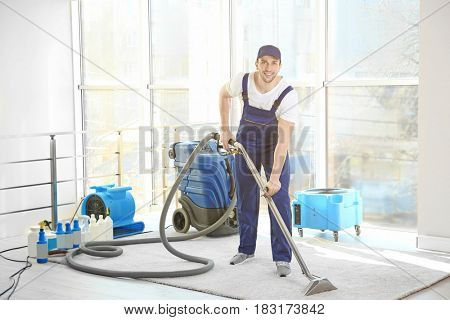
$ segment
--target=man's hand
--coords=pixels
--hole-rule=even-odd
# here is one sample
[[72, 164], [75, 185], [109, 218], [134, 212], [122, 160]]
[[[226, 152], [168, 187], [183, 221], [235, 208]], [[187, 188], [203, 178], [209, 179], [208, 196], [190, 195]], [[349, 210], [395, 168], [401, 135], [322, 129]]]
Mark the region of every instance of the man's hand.
[[272, 196], [278, 192], [281, 188], [281, 184], [279, 180], [277, 179], [270, 179], [266, 185], [266, 195], [271, 196]]
[[231, 151], [229, 149], [228, 141], [231, 139], [235, 140], [235, 138], [229, 129], [221, 129], [220, 134], [220, 142], [227, 151]]

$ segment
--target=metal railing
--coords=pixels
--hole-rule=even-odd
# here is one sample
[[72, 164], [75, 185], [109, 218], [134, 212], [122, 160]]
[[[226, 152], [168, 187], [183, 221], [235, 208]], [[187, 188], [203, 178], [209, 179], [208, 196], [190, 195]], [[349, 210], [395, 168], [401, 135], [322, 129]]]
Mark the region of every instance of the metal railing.
[[[51, 193], [49, 206], [40, 206], [23, 209], [4, 212], [0, 212], [0, 216], [43, 209], [51, 209], [52, 228], [56, 227], [56, 221], [58, 221], [58, 207], [77, 204], [76, 202], [58, 203], [58, 194], [57, 190], [58, 184], [72, 182], [86, 181], [93, 179], [116, 177], [118, 186], [122, 186], [125, 176], [130, 174], [135, 175], [142, 174], [141, 171], [124, 173], [124, 132], [137, 131], [140, 127], [132, 128], [127, 127], [112, 131], [96, 130], [73, 132], [59, 132], [35, 134], [15, 135], [6, 135], [0, 136], [0, 140], [20, 138], [49, 137], [49, 157], [4, 162], [0, 162], [0, 165], [22, 164], [49, 161], [50, 181], [24, 184], [13, 186], [0, 187], [0, 191], [14, 190], [28, 188], [50, 185], [50, 189]], [[162, 139], [158, 140], [163, 143], [157, 148], [161, 153], [161, 164], [157, 166], [161, 173], [161, 184], [158, 188], [153, 181], [151, 189], [153, 190], [151, 201], [147, 202], [136, 211], [138, 211], [148, 205], [156, 205], [155, 199], [157, 198], [155, 191], [159, 191], [162, 198], [163, 203], [165, 203], [170, 189], [169, 176], [176, 173], [175, 167], [170, 164], [168, 153], [171, 141], [175, 142], [180, 140], [184, 134], [194, 134], [188, 139], [193, 139], [202, 134], [202, 130], [206, 128], [212, 129], [218, 126], [217, 122], [206, 123], [190, 124], [188, 128], [192, 131], [186, 131], [186, 126], [167, 125], [152, 127], [162, 131]], [[76, 172], [74, 179], [58, 180], [57, 165], [57, 160], [72, 159], [86, 159], [90, 157], [105, 156], [112, 156], [117, 154], [117, 172], [103, 175], [86, 176], [86, 171], [82, 172], [83, 177], [78, 178], [81, 172]], [[83, 145], [83, 154], [77, 155], [77, 149], [73, 156], [63, 156], [57, 157], [57, 144], [56, 137], [67, 135], [82, 135], [87, 133], [92, 134], [99, 133], [96, 137], [100, 140], [112, 135], [116, 135], [116, 151], [113, 153], [101, 153], [87, 154], [87, 147]], [[179, 191], [176, 194], [176, 207], [179, 208]], [[145, 148], [146, 151], [155, 151], [155, 145], [150, 148]], [[83, 196], [86, 192], [86, 184], [83, 185]], [[127, 151], [128, 154], [137, 151]], [[108, 143], [111, 143], [111, 139], [108, 139]], [[158, 171], [153, 171], [153, 174]]]
[[[112, 134], [117, 134], [117, 151], [113, 153], [92, 154], [92, 155], [85, 154], [69, 156], [63, 156], [57, 157], [57, 143], [56, 136], [87, 134], [88, 131], [59, 132], [15, 135], [4, 135], [0, 136], [0, 140], [46, 137], [49, 137], [49, 158], [41, 158], [0, 162], [0, 166], [5, 165], [33, 163], [46, 161], [50, 161], [50, 181], [17, 185], [13, 186], [1, 187], [0, 191], [14, 190], [28, 188], [50, 185], [51, 197], [49, 206], [40, 206], [4, 212], [0, 212], [0, 216], [5, 215], [45, 209], [51, 209], [52, 229], [56, 228], [56, 221], [58, 221], [58, 207], [77, 204], [76, 202], [58, 203], [58, 194], [57, 190], [58, 184], [71, 182], [86, 181], [90, 179], [94, 179], [110, 177], [116, 177], [118, 186], [122, 186], [124, 174], [123, 163], [124, 158], [123, 137], [123, 132], [140, 130], [138, 128], [125, 128], [114, 131], [106, 132], [101, 130], [102, 138]], [[114, 155], [117, 155], [117, 172], [111, 174], [92, 176], [84, 176], [85, 172], [83, 172], [83, 177], [79, 178], [77, 176], [73, 179], [58, 180], [57, 165], [57, 160], [86, 158], [90, 157]], [[164, 143], [161, 147], [162, 155], [162, 165], [161, 169], [162, 181], [162, 188], [159, 190], [162, 191], [163, 201], [165, 202], [169, 188], [168, 183], [168, 176], [170, 169], [174, 168], [169, 166], [168, 150], [169, 146]], [[177, 126], [159, 126], [154, 129], [163, 129], [163, 131], [169, 133], [173, 130], [175, 139], [178, 137], [177, 132]], [[97, 131], [89, 131], [90, 135]]]
[[[57, 149], [56, 136], [69, 135], [86, 134], [86, 131], [76, 132], [60, 132], [37, 134], [13, 135], [8, 135], [0, 136], [0, 139], [31, 138], [49, 136], [49, 158], [41, 158], [15, 161], [1, 162], [0, 165], [6, 165], [28, 163], [32, 163], [46, 161], [50, 161], [50, 181], [37, 183], [19, 185], [0, 188], [0, 191], [2, 191], [50, 185], [51, 195], [51, 202], [50, 206], [44, 206], [34, 207], [18, 210], [3, 212], [0, 213], [0, 215], [5, 215], [44, 209], [51, 209], [51, 218], [52, 222], [51, 226], [53, 230], [56, 230], [56, 223], [58, 220], [58, 207], [63, 206], [76, 204], [76, 202], [60, 203], [58, 205], [58, 195], [57, 190], [58, 184], [62, 183], [84, 181], [91, 179], [110, 177], [117, 177], [117, 182], [120, 187], [122, 185], [123, 177], [123, 150], [122, 129], [108, 134], [114, 133], [117, 134], [117, 151], [114, 153], [100, 155], [111, 155], [116, 154], [118, 157], [118, 172], [111, 174], [95, 176], [84, 176], [81, 178], [75, 177], [75, 179], [58, 180], [57, 167], [57, 160], [69, 159], [86, 158], [90, 156], [86, 154], [79, 155], [56, 157]], [[98, 156], [101, 154], [91, 155], [94, 156]]]

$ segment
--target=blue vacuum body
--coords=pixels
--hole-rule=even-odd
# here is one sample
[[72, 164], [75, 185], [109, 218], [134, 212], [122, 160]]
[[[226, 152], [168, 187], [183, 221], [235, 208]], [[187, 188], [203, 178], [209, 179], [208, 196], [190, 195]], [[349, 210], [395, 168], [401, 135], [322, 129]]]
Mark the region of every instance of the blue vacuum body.
[[93, 214], [98, 220], [100, 216], [106, 217], [109, 211], [110, 218], [113, 220], [114, 238], [122, 237], [140, 233], [144, 230], [145, 225], [142, 221], [134, 222], [135, 208], [135, 201], [129, 190], [133, 189], [129, 186], [119, 187], [115, 187], [115, 184], [108, 184], [110, 185], [96, 186], [89, 187], [96, 192], [88, 195], [84, 198], [81, 209], [82, 214], [91, 216]]
[[329, 230], [333, 231], [335, 241], [338, 241], [338, 231], [354, 226], [358, 236], [360, 233], [360, 225], [362, 221], [362, 199], [359, 191], [353, 189], [331, 188], [325, 189], [310, 189], [295, 193], [291, 206], [293, 214], [294, 226], [298, 228], [300, 236], [303, 236], [303, 228], [310, 228], [322, 230], [322, 231]]
[[[228, 207], [235, 192], [234, 175], [234, 157], [226, 151], [219, 150], [216, 141], [210, 140], [208, 144], [198, 154], [182, 181], [179, 187], [181, 194], [179, 201], [181, 208], [176, 209], [173, 214], [172, 220], [175, 230], [181, 233], [186, 233], [191, 225], [198, 230], [202, 230], [210, 226], [220, 218]], [[198, 141], [190, 141], [186, 142], [179, 142], [171, 145], [169, 152], [169, 157], [174, 159], [174, 164], [178, 172], [180, 172], [190, 155], [198, 144]], [[238, 229], [236, 210], [233, 214], [220, 228], [208, 235], [210, 236], [219, 236], [237, 233]]]

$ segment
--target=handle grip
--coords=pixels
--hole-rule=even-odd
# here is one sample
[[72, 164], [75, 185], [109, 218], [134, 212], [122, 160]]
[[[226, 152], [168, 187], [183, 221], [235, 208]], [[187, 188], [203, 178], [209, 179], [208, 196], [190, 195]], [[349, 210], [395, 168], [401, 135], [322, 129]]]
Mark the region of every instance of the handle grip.
[[233, 146], [236, 141], [232, 139], [229, 139], [228, 144]]

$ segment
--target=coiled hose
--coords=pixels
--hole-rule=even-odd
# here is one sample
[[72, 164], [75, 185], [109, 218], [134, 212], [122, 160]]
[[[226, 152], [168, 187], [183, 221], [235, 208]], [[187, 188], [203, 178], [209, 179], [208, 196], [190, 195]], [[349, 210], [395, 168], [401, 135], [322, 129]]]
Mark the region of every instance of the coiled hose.
[[[165, 222], [171, 202], [184, 176], [189, 169], [197, 155], [208, 142], [211, 139], [219, 140], [219, 134], [215, 133], [211, 133], [204, 137], [199, 143], [193, 151], [178, 176], [170, 191], [162, 211], [159, 226], [160, 238], [152, 238], [127, 240], [97, 241], [89, 242], [77, 249], [69, 251], [66, 256], [67, 265], [77, 270], [93, 274], [111, 277], [142, 278], [161, 278], [182, 277], [196, 275], [204, 273], [212, 269], [214, 265], [214, 261], [210, 259], [185, 254], [172, 247], [169, 242], [182, 241], [188, 240], [200, 237], [212, 232], [221, 226], [226, 220], [235, 206], [236, 202], [236, 194], [233, 195], [230, 205], [220, 219], [216, 221], [213, 225], [199, 232], [193, 234], [167, 238], [165, 231]], [[80, 264], [73, 258], [82, 253], [99, 257], [115, 257], [121, 255], [124, 250], [117, 246], [123, 246], [137, 244], [159, 243], [162, 242], [165, 248], [174, 255], [182, 259], [192, 262], [203, 264], [204, 266], [197, 268], [187, 270], [165, 271], [120, 271], [97, 268]]]

